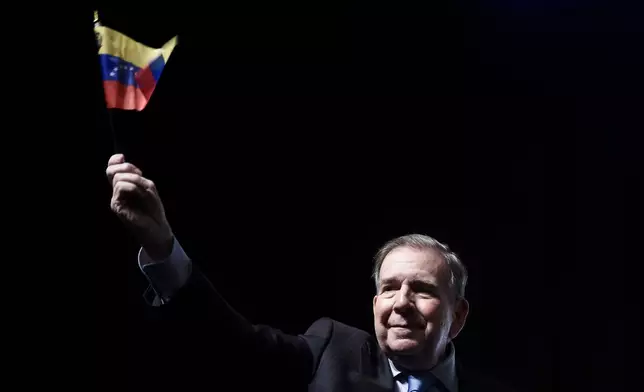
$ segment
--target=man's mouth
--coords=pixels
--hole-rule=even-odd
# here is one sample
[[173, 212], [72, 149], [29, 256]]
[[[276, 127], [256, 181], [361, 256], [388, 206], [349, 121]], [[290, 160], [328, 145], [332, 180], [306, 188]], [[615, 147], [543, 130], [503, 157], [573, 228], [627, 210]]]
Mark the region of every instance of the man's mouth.
[[388, 325], [389, 328], [414, 329], [423, 329], [424, 325], [420, 323], [393, 323]]

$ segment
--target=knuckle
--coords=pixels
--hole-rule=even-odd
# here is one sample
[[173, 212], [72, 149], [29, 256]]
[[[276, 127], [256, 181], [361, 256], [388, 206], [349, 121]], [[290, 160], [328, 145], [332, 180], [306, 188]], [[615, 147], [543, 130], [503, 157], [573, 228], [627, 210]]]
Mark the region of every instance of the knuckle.
[[118, 184], [122, 179], [122, 173], [117, 173], [113, 175], [113, 179], [112, 180], [115, 185], [119, 185]]
[[128, 187], [126, 183], [120, 182], [115, 185], [113, 194], [113, 198], [117, 201], [121, 201], [126, 198], [130, 197], [133, 191], [134, 190], [129, 187]]
[[125, 172], [135, 173], [139, 171], [139, 169], [134, 165], [132, 163], [126, 162], [123, 167]]

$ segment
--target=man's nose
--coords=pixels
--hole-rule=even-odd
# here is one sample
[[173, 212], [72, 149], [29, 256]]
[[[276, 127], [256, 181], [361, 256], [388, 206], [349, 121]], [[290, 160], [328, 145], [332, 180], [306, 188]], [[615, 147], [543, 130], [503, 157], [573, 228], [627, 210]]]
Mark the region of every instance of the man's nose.
[[403, 285], [397, 293], [394, 304], [394, 309], [399, 310], [405, 309], [405, 308], [409, 307], [412, 303], [410, 296], [411, 296], [411, 292], [407, 286]]

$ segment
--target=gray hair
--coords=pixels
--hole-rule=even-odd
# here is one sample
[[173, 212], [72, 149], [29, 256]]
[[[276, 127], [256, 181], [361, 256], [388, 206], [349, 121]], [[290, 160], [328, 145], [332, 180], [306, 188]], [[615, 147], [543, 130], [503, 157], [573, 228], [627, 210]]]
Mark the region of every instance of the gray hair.
[[452, 295], [452, 299], [464, 298], [468, 276], [467, 269], [455, 253], [450, 250], [448, 246], [427, 235], [417, 234], [410, 234], [395, 238], [387, 242], [379, 249], [374, 258], [374, 266], [372, 276], [376, 285], [376, 289], [379, 289], [379, 277], [382, 264], [386, 256], [395, 249], [401, 247], [409, 247], [421, 250], [426, 249], [432, 249], [439, 252], [446, 263], [450, 272], [449, 287]]

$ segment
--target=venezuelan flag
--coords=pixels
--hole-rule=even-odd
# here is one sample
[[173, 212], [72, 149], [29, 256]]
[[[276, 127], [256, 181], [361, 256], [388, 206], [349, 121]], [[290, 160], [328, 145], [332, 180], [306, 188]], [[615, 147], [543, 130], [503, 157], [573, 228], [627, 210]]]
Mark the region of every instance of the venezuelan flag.
[[97, 42], [99, 46], [99, 53], [106, 104], [108, 108], [112, 108], [141, 111], [145, 108], [158, 82], [165, 65], [177, 43], [177, 36], [170, 40], [160, 48], [150, 48], [117, 31], [101, 25], [95, 12], [95, 31]]

